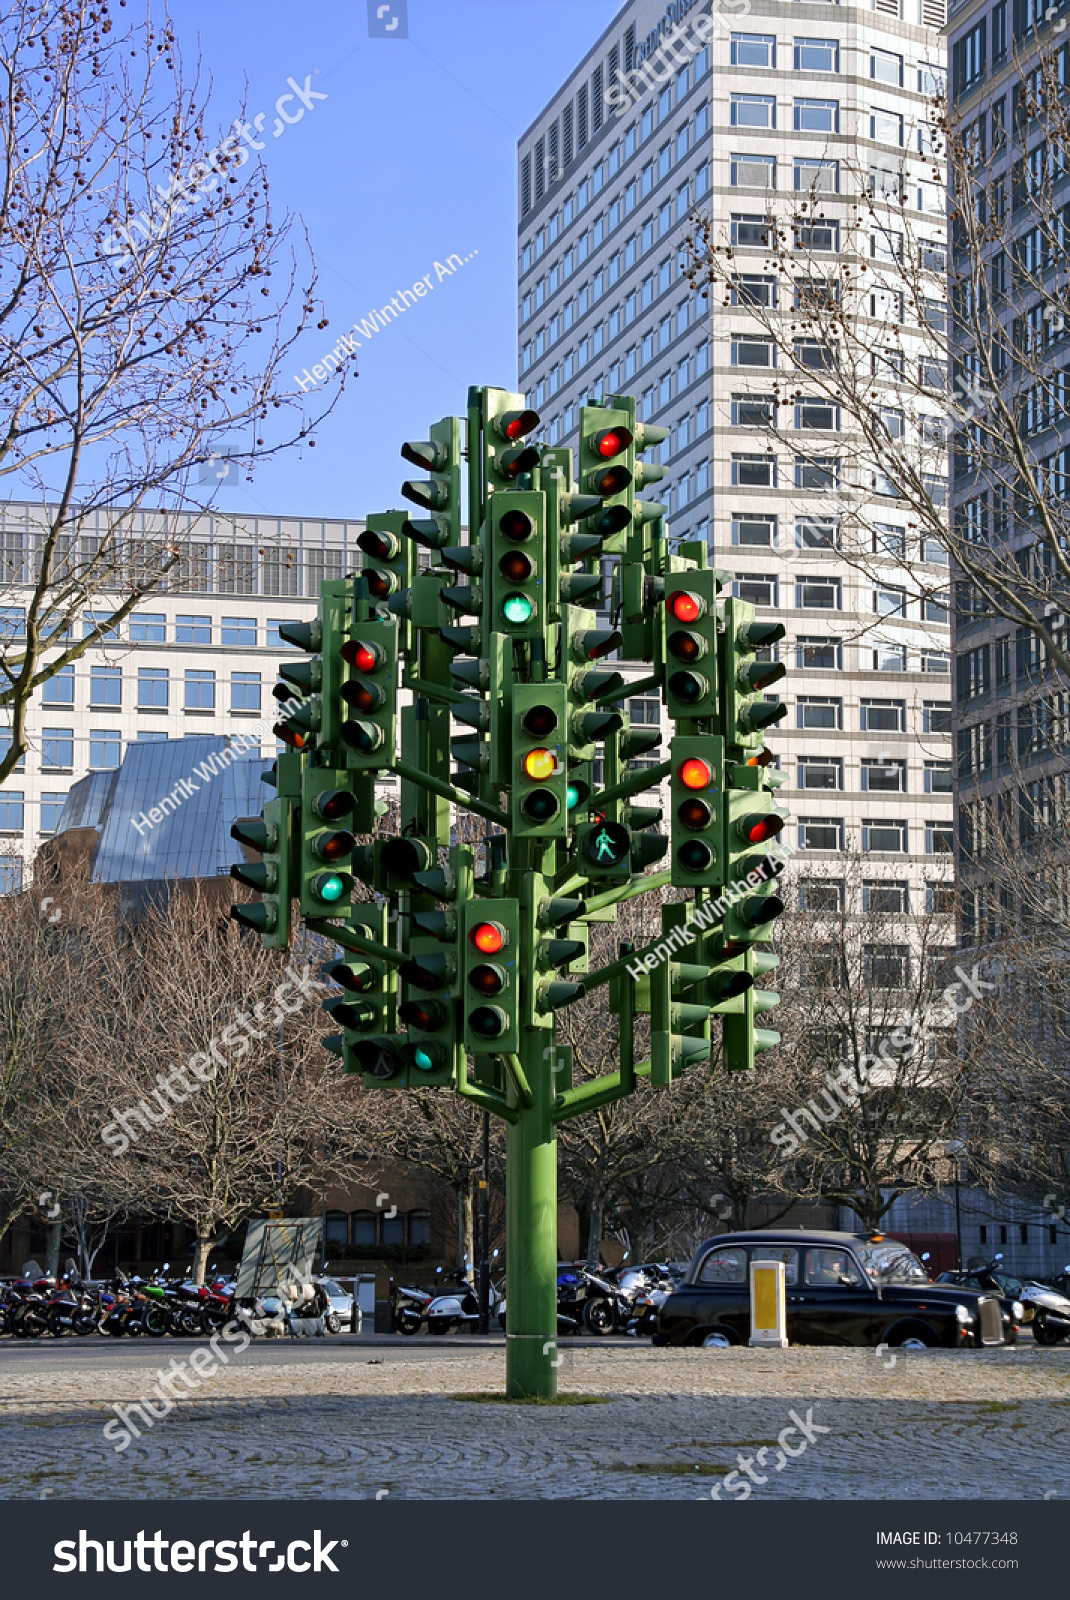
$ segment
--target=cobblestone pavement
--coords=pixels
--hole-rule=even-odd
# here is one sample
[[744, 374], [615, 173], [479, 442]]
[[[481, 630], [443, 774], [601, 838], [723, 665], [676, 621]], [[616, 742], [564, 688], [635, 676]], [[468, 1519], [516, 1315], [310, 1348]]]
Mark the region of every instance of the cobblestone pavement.
[[502, 1389], [505, 1363], [502, 1349], [430, 1352], [420, 1360], [394, 1358], [389, 1351], [321, 1346], [318, 1358], [282, 1359], [283, 1351], [260, 1345], [232, 1355], [228, 1365], [119, 1454], [101, 1434], [115, 1403], [130, 1404], [149, 1392], [156, 1370], [196, 1348], [169, 1344], [101, 1362], [72, 1348], [64, 1361], [0, 1361], [0, 1424], [6, 1497], [200, 1499], [215, 1497], [308, 1499], [391, 1498], [503, 1498], [708, 1499], [710, 1487], [791, 1424], [790, 1411], [829, 1430], [752, 1492], [755, 1498], [1070, 1499], [1070, 1349], [943, 1352], [880, 1354], [865, 1350], [711, 1351], [562, 1347], [561, 1393], [598, 1397], [604, 1403], [537, 1407], [467, 1401], [456, 1396]]

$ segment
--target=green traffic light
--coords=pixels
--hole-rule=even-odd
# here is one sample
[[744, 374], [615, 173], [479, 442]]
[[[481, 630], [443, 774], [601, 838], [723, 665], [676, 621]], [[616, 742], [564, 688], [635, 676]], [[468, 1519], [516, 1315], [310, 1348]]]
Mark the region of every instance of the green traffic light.
[[534, 609], [532, 601], [523, 594], [515, 593], [507, 596], [503, 602], [502, 609], [505, 621], [511, 624], [520, 625], [529, 621], [533, 614]]
[[316, 887], [319, 898], [330, 903], [337, 901], [345, 894], [345, 880], [337, 874], [329, 874], [319, 880]]
[[412, 1053], [413, 1064], [421, 1071], [430, 1071], [434, 1070], [434, 1062], [430, 1053], [426, 1050], [419, 1046], [416, 1046]]
[[580, 785], [573, 783], [569, 783], [566, 789], [566, 806], [569, 811], [573, 810], [579, 804], [581, 797], [581, 789]]

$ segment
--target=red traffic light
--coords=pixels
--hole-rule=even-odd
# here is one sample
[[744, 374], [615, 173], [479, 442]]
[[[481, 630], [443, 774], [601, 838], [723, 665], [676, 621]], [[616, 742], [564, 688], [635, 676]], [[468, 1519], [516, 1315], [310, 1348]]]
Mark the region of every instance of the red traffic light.
[[709, 788], [713, 781], [713, 770], [709, 764], [700, 758], [696, 757], [691, 757], [682, 762], [678, 770], [678, 776], [683, 786], [694, 791]]
[[506, 930], [498, 922], [488, 922], [477, 923], [469, 935], [470, 942], [483, 954], [497, 954], [507, 942]]
[[386, 652], [377, 644], [348, 639], [341, 647], [341, 656], [349, 665], [359, 671], [367, 673], [375, 671], [386, 662]]
[[706, 614], [705, 600], [691, 591], [675, 591], [666, 601], [668, 612], [678, 621], [685, 623], [695, 622]]
[[591, 442], [597, 454], [604, 458], [610, 458], [628, 449], [632, 442], [633, 436], [628, 428], [621, 425], [600, 432], [592, 436]]
[[761, 815], [751, 815], [741, 819], [736, 823], [737, 832], [752, 844], [759, 844], [779, 835], [783, 827], [784, 819], [775, 812]]
[[540, 419], [538, 413], [529, 409], [502, 413], [493, 419], [493, 427], [500, 437], [513, 442], [523, 437], [535, 429], [539, 424]]

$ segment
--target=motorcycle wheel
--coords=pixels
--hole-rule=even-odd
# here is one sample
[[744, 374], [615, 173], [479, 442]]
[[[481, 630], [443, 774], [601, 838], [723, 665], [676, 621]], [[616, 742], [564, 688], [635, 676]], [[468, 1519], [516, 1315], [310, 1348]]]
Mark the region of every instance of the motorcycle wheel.
[[145, 1308], [142, 1321], [145, 1333], [151, 1337], [161, 1337], [167, 1333], [170, 1322], [170, 1316], [166, 1307], [159, 1304], [152, 1304]]
[[1034, 1341], [1040, 1346], [1051, 1346], [1059, 1343], [1063, 1336], [1062, 1331], [1050, 1326], [1044, 1313], [1038, 1310], [1035, 1315], [1032, 1325]]
[[430, 1319], [428, 1324], [430, 1333], [439, 1336], [447, 1334], [450, 1330], [451, 1322], [449, 1318], [437, 1318]]
[[16, 1330], [22, 1337], [31, 1338], [39, 1338], [47, 1326], [45, 1318], [34, 1315], [29, 1317], [25, 1316], [18, 1319]]
[[61, 1337], [72, 1329], [64, 1324], [62, 1311], [58, 1306], [49, 1310], [47, 1321], [48, 1332], [55, 1338]]
[[583, 1321], [589, 1333], [596, 1336], [605, 1336], [613, 1333], [616, 1325], [616, 1317], [611, 1303], [602, 1297], [584, 1302]]
[[339, 1334], [341, 1331], [341, 1318], [339, 1314], [332, 1311], [327, 1314], [324, 1318], [324, 1325], [327, 1332], [331, 1334]]
[[184, 1307], [178, 1314], [175, 1320], [177, 1324], [175, 1331], [182, 1336], [193, 1337], [203, 1335], [206, 1331], [203, 1316], [200, 1308]]
[[422, 1320], [416, 1313], [402, 1311], [397, 1314], [395, 1326], [397, 1332], [403, 1335], [410, 1336], [418, 1334]]
[[77, 1311], [73, 1318], [73, 1331], [75, 1335], [82, 1337], [92, 1334], [97, 1328], [97, 1317], [94, 1311]]

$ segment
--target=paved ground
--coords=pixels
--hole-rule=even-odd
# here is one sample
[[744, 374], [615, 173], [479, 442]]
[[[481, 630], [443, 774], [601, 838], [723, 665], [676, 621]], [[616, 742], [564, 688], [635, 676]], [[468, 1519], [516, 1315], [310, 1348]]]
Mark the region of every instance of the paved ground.
[[[751, 1489], [760, 1498], [1070, 1498], [1070, 1348], [904, 1353], [878, 1355], [864, 1350], [670, 1351], [629, 1343], [562, 1346], [561, 1393], [597, 1397], [605, 1403], [535, 1407], [476, 1402], [458, 1396], [502, 1389], [505, 1359], [501, 1343], [475, 1348], [470, 1341], [260, 1343], [239, 1354], [148, 1430], [136, 1412], [127, 1414], [142, 1433], [118, 1454], [101, 1432], [115, 1410], [150, 1394], [156, 1370], [187, 1359], [202, 1343], [113, 1344], [95, 1341], [0, 1347], [0, 1435], [6, 1496], [70, 1498], [375, 1498], [705, 1498], [742, 1453], [768, 1481]], [[777, 1435], [792, 1424], [791, 1411], [824, 1429], [777, 1470]]]

